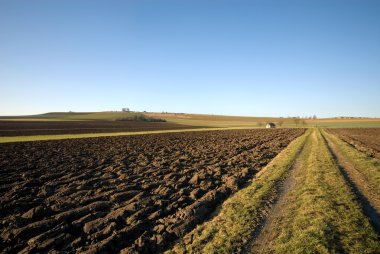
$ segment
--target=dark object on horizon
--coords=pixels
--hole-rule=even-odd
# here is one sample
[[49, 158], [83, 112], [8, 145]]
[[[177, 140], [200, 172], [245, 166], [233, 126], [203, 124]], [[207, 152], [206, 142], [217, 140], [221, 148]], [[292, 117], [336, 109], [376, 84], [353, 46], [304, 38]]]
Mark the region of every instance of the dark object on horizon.
[[267, 130], [269, 128], [276, 128], [276, 127], [275, 123], [269, 122], [271, 123], [267, 123], [266, 126]]
[[116, 119], [116, 121], [133, 121], [150, 122], [166, 122], [166, 120], [165, 119], [155, 118], [150, 117], [140, 113], [135, 114], [127, 115], [127, 116]]

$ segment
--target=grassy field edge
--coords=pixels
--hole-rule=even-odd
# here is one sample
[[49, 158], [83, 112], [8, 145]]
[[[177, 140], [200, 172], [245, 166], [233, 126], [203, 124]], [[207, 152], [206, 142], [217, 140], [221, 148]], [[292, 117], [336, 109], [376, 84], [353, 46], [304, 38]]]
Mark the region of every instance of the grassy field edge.
[[210, 221], [199, 226], [183, 238], [183, 241], [176, 245], [172, 250], [166, 253], [234, 253], [251, 239], [254, 228], [258, 226], [264, 212], [263, 207], [268, 200], [268, 196], [273, 192], [276, 182], [280, 180], [292, 165], [311, 131], [310, 129], [304, 134], [293, 141], [264, 168], [257, 174], [249, 186], [236, 193], [221, 205], [219, 214]]

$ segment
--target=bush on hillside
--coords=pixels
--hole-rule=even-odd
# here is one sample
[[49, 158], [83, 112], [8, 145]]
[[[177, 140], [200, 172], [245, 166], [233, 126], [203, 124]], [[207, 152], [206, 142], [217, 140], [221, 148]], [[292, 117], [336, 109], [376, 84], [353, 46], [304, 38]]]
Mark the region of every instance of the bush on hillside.
[[166, 122], [166, 120], [165, 119], [155, 118], [149, 117], [143, 114], [139, 113], [135, 114], [128, 115], [117, 119], [115, 120], [119, 121], [134, 121], [151, 122]]

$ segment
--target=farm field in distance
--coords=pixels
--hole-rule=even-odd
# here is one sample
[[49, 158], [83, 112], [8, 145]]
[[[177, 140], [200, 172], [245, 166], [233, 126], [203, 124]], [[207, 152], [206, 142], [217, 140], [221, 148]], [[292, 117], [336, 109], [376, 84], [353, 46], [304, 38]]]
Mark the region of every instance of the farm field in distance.
[[99, 133], [132, 132], [145, 131], [170, 130], [177, 130], [195, 128], [199, 128], [196, 126], [190, 126], [165, 122], [154, 122], [132, 121], [105, 121], [101, 120], [93, 121], [40, 121], [36, 120], [32, 121], [0, 121], [0, 137], [19, 136], [47, 135], [70, 134]]
[[307, 127], [330, 128], [376, 128], [380, 127], [380, 118], [319, 118], [315, 119], [303, 118], [296, 119], [293, 117], [258, 117], [236, 116], [219, 115], [197, 114], [167, 113], [147, 113], [148, 116], [165, 119], [170, 122], [178, 123], [188, 125], [223, 127], [239, 127], [262, 128], [268, 122], [274, 122], [278, 127], [289, 128], [301, 127], [302, 128]]
[[380, 253], [380, 230], [380, 161], [369, 154], [363, 153], [325, 130], [315, 129], [309, 129], [307, 133], [293, 142], [252, 179], [252, 183], [223, 203], [218, 214], [211, 220], [198, 227], [183, 237], [168, 253]]

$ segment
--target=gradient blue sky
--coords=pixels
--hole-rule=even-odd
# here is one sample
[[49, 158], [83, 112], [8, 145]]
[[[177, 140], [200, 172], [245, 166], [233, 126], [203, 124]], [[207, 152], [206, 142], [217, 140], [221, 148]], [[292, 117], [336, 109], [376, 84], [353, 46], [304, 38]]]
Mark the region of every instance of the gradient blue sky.
[[0, 115], [30, 114], [54, 111], [93, 111], [120, 110], [123, 106], [138, 110], [261, 116], [303, 116], [316, 114], [321, 117], [342, 115], [380, 117], [380, 1], [356, 0], [319, 0], [287, 1], [253, 0], [247, 1], [227, 0], [166, 0], [100, 1], [88, 0], [36, 1], [0, 0]]

